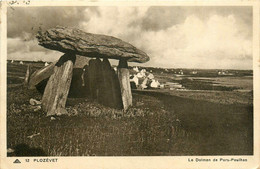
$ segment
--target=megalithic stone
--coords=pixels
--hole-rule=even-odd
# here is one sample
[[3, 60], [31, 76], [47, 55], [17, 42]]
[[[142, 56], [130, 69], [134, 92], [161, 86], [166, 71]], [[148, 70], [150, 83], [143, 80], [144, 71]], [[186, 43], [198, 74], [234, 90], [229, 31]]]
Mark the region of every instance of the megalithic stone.
[[31, 68], [29, 64], [27, 67], [26, 75], [25, 76], [24, 85], [27, 86], [29, 82], [31, 74]]
[[113, 96], [115, 100], [116, 106], [115, 104], [116, 108], [120, 108], [121, 109], [123, 108], [123, 104], [122, 100], [121, 91], [120, 84], [117, 73], [113, 68], [112, 71], [112, 88]]
[[52, 50], [56, 50], [65, 53], [72, 52], [76, 54], [76, 55], [80, 55], [93, 58], [100, 57], [98, 58], [118, 59], [116, 60], [123, 59], [127, 59], [128, 62], [135, 62], [144, 63], [149, 61], [149, 56], [145, 53], [130, 44], [119, 39], [111, 36], [96, 34], [87, 33], [81, 30], [74, 28], [62, 27], [58, 26], [55, 28], [49, 29], [45, 31], [39, 31], [36, 37], [39, 41], [39, 45]]
[[102, 81], [103, 82], [102, 67], [102, 63], [100, 59], [98, 58], [95, 59], [96, 71], [96, 84], [97, 88], [96, 86], [96, 92], [97, 100], [100, 104], [101, 102], [100, 98], [102, 97], [102, 91], [101, 93], [103, 85]]
[[122, 109], [123, 107], [122, 97], [121, 94], [121, 90], [119, 81], [118, 76], [114, 69], [112, 69], [112, 87], [113, 97], [115, 101], [115, 107], [118, 108]]
[[82, 86], [85, 91], [83, 92], [87, 93], [88, 97], [90, 95], [90, 91], [89, 80], [89, 65], [85, 65], [83, 68], [83, 75]]
[[56, 115], [67, 114], [65, 107], [69, 90], [70, 88], [73, 71], [73, 64], [74, 66], [76, 56], [73, 54], [68, 54], [68, 53], [63, 55], [55, 65], [53, 74], [50, 77], [46, 86], [42, 99], [42, 106], [43, 110], [47, 112], [47, 116]]
[[34, 89], [36, 85], [43, 81], [43, 80], [47, 79], [53, 74], [54, 70], [54, 68], [57, 62], [54, 62], [49, 65], [38, 70], [33, 73], [30, 78], [28, 88], [30, 89]]
[[[100, 58], [116, 59], [119, 60], [119, 64], [118, 77], [119, 83], [122, 99], [124, 109], [127, 109], [132, 103], [132, 99], [129, 76], [129, 71], [127, 68], [127, 62], [133, 62], [144, 63], [149, 61], [149, 56], [145, 53], [130, 44], [119, 39], [111, 36], [94, 34], [84, 32], [78, 29], [63, 27], [55, 27], [57, 28], [50, 29], [44, 32], [40, 31], [36, 36], [39, 42], [39, 45], [52, 50], [55, 50], [66, 53], [75, 53], [75, 54], [93, 58], [99, 57]], [[89, 86], [91, 94], [93, 99], [98, 99], [101, 93], [100, 90], [102, 90], [102, 82], [100, 74], [100, 66], [94, 62], [100, 63], [98, 58], [97, 62], [94, 60], [89, 63]], [[101, 81], [101, 83], [98, 82]]]
[[101, 99], [102, 99], [102, 104], [103, 104], [110, 107], [117, 108], [122, 108], [122, 104], [121, 93], [118, 78], [115, 73], [110, 64], [108, 59], [106, 58], [104, 58], [102, 64], [103, 84], [102, 90], [101, 90], [103, 95]]
[[89, 84], [90, 94], [92, 99], [96, 99], [98, 100], [100, 93], [100, 89], [101, 89], [100, 85], [102, 84], [102, 78], [101, 65], [101, 61], [98, 57], [97, 59], [91, 59], [89, 62], [89, 70], [88, 68], [89, 75], [88, 73], [89, 79]]
[[90, 97], [91, 99], [95, 99], [95, 89], [96, 91], [95, 86], [95, 64], [94, 66], [95, 62], [94, 59], [91, 59], [89, 62], [88, 76], [87, 76], [89, 83], [89, 87]]
[[130, 73], [129, 73], [127, 61], [125, 59], [121, 59], [119, 60], [118, 71], [118, 76], [121, 92], [121, 94], [123, 105], [124, 110], [127, 110], [132, 104], [132, 96], [130, 82]]
[[99, 101], [104, 105], [108, 106], [112, 106], [113, 102], [111, 85], [110, 78], [110, 69], [111, 67], [109, 62], [108, 59], [103, 59], [102, 64], [101, 62], [102, 79], [102, 86], [100, 86], [100, 91], [102, 94], [103, 95], [99, 95]]

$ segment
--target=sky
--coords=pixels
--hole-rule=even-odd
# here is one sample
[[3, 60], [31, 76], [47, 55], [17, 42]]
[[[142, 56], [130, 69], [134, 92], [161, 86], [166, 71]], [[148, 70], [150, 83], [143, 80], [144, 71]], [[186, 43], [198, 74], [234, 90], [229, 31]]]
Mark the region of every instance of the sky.
[[7, 17], [7, 58], [17, 60], [29, 60], [56, 61], [63, 53], [43, 48], [39, 45], [35, 37], [39, 29], [44, 30], [60, 26], [74, 27], [90, 33], [110, 35], [121, 39], [131, 44], [145, 52], [150, 58], [149, 62], [142, 64], [129, 64], [134, 65], [158, 67], [173, 68], [190, 68], [213, 69], [252, 69], [252, 7], [240, 6], [203, 6], [144, 6], [138, 7], [122, 6], [118, 7], [114, 6], [94, 6], [90, 7], [16, 7], [8, 8]]

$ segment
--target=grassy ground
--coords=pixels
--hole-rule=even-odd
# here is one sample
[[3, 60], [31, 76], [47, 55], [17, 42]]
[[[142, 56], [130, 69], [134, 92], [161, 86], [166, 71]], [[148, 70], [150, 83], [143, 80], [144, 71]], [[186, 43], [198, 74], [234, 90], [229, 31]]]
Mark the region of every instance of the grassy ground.
[[[97, 103], [86, 98], [69, 98], [66, 106], [71, 116], [61, 116], [57, 117], [53, 120], [40, 110], [34, 111], [33, 107], [29, 105], [29, 99], [34, 98], [40, 100], [42, 96], [35, 90], [29, 90], [22, 86], [13, 86], [8, 83], [7, 96], [7, 147], [16, 149], [16, 154], [8, 154], [19, 156], [41, 155], [56, 156], [124, 156], [139, 155], [137, 156], [147, 155], [249, 155], [253, 153], [253, 107], [251, 101], [236, 101], [224, 103], [203, 98], [206, 94], [197, 95], [192, 92], [181, 95], [180, 91], [176, 92], [140, 91], [133, 91], [133, 106], [127, 111], [123, 111], [105, 107]], [[220, 92], [217, 99], [229, 100], [227, 95], [222, 95]], [[244, 99], [253, 97], [249, 92]], [[40, 134], [30, 138], [27, 137], [37, 133]], [[21, 83], [14, 80], [12, 84]], [[207, 93], [208, 98], [214, 94]], [[18, 72], [26, 72], [24, 68]], [[12, 72], [9, 66], [9, 74]], [[241, 95], [238, 94], [233, 100]], [[198, 97], [191, 96], [192, 94]]]

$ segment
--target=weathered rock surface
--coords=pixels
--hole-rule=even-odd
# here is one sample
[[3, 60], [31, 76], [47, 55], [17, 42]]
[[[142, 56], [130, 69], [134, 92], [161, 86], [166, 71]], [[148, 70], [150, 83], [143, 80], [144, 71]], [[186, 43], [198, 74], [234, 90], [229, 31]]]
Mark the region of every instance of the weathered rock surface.
[[49, 49], [55, 50], [66, 53], [73, 53], [79, 55], [90, 57], [95, 57], [115, 59], [119, 60], [123, 58], [129, 62], [136, 62], [143, 63], [149, 61], [147, 54], [128, 43], [121, 40], [117, 38], [110, 36], [95, 34], [87, 33], [80, 30], [79, 29], [62, 27], [55, 27], [57, 28], [50, 29], [45, 32], [39, 32], [37, 36], [38, 42], [39, 40], [39, 45]]
[[118, 70], [118, 76], [121, 92], [122, 99], [123, 105], [124, 110], [127, 110], [132, 104], [132, 96], [130, 82], [130, 74], [128, 68], [127, 62], [125, 60], [121, 60], [119, 61]]
[[[37, 70], [30, 76], [28, 86], [29, 89], [33, 89], [36, 87], [38, 90], [43, 91], [49, 78], [53, 73], [55, 65], [58, 62], [56, 61], [44, 67], [38, 70]], [[72, 80], [74, 83], [75, 79], [79, 80], [78, 75], [81, 76], [82, 72], [79, 70], [82, 70], [82, 67], [89, 63], [89, 58], [77, 55], [75, 63], [73, 67], [75, 72], [73, 72], [73, 78]], [[74, 75], [75, 76], [77, 77], [74, 78]]]
[[26, 75], [25, 76], [24, 85], [27, 86], [29, 82], [31, 74], [31, 68], [29, 64], [27, 67]]
[[92, 58], [88, 58], [84, 56], [76, 55], [76, 60], [75, 61], [74, 68], [82, 68], [87, 64], [90, 62], [88, 61]]
[[102, 78], [102, 68], [101, 70], [102, 63], [100, 59], [91, 59], [89, 62], [88, 73], [89, 89], [91, 98], [94, 99], [95, 99], [99, 102], [101, 102], [100, 100], [102, 96], [101, 89], [103, 79]]
[[42, 107], [45, 112], [47, 112], [47, 116], [54, 115], [68, 114], [65, 108], [65, 107], [71, 83], [72, 78], [73, 64], [74, 66], [76, 56], [72, 54], [64, 54], [55, 65], [53, 74], [50, 77], [46, 86], [42, 99]]
[[117, 108], [123, 108], [123, 104], [122, 102], [120, 86], [118, 78], [114, 70], [111, 66], [108, 60], [109, 59], [103, 59], [102, 66], [102, 78], [103, 80], [101, 88], [102, 95], [101, 96], [102, 98], [100, 99], [102, 104], [110, 107]]
[[55, 62], [51, 63], [51, 64], [36, 71], [31, 75], [30, 80], [28, 86], [29, 89], [33, 89], [34, 88], [40, 83], [44, 80], [48, 79], [53, 73], [56, 62]]
[[[78, 98], [90, 96], [89, 86], [88, 77], [88, 73], [87, 69], [85, 73], [83, 73], [83, 68], [74, 68], [72, 77], [71, 84], [68, 96], [70, 98]], [[35, 86], [37, 90], [42, 94], [43, 94], [48, 81], [51, 75], [52, 74], [47, 73], [48, 75], [47, 77], [45, 74], [45, 78], [41, 81], [34, 85], [33, 84], [33, 89]], [[53, 73], [54, 69], [54, 67], [52, 71]], [[86, 65], [85, 68], [87, 67]], [[83, 78], [82, 76], [83, 74]], [[31, 88], [32, 90], [32, 87]]]

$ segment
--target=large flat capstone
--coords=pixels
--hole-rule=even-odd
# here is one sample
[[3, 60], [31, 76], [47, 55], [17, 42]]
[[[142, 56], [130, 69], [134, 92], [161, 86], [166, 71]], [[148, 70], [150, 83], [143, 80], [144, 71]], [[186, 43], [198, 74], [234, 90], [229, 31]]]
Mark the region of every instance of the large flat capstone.
[[96, 34], [87, 33], [75, 28], [71, 28], [63, 27], [58, 26], [58, 27], [50, 29], [45, 32], [41, 31], [36, 35], [40, 45], [46, 48], [59, 51], [65, 53], [71, 53], [84, 56], [97, 58], [95, 57], [114, 59], [124, 59], [129, 62], [136, 62], [143, 63], [149, 61], [149, 56], [145, 53], [132, 45], [117, 38], [111, 36]]

